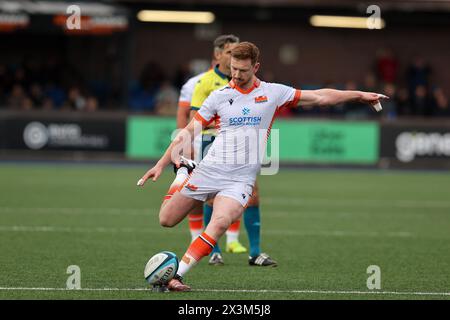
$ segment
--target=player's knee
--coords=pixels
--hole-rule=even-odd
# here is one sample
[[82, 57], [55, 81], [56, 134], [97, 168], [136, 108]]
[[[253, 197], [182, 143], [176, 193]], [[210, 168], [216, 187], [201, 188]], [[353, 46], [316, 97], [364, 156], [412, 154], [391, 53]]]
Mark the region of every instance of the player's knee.
[[164, 215], [160, 215], [159, 220], [161, 226], [169, 228], [175, 226], [176, 223], [172, 220], [174, 219], [170, 219], [170, 217]]

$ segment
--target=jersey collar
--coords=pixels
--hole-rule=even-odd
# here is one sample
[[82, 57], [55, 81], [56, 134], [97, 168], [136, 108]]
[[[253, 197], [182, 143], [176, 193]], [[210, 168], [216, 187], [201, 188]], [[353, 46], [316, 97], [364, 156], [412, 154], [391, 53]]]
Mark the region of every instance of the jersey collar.
[[241, 93], [244, 94], [248, 94], [254, 90], [255, 88], [259, 87], [260, 83], [260, 81], [259, 79], [255, 77], [253, 81], [253, 84], [249, 89], [245, 90], [236, 85], [232, 79], [229, 83], [230, 87], [237, 90]]
[[214, 72], [223, 79], [230, 79], [229, 77], [220, 71], [218, 67], [219, 65], [218, 63], [214, 68]]

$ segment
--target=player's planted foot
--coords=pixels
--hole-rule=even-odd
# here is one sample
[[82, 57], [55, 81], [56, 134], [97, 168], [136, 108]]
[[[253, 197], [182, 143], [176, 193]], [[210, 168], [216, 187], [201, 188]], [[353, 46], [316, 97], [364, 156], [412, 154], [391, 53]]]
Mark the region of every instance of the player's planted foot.
[[209, 265], [221, 266], [224, 265], [224, 261], [222, 256], [220, 255], [222, 254], [215, 252], [217, 253], [213, 253], [209, 261]]
[[186, 292], [191, 291], [191, 288], [187, 285], [182, 282], [182, 277], [178, 275], [175, 275], [173, 279], [172, 279], [168, 282], [167, 287], [170, 291], [182, 292]]
[[226, 252], [229, 253], [234, 253], [238, 254], [239, 253], [243, 253], [247, 252], [247, 249], [238, 241], [234, 241], [229, 243], [226, 245]]
[[267, 254], [263, 253], [260, 254], [260, 255], [253, 257], [249, 257], [249, 265], [252, 266], [268, 266], [275, 267], [278, 265], [276, 261], [271, 258]]

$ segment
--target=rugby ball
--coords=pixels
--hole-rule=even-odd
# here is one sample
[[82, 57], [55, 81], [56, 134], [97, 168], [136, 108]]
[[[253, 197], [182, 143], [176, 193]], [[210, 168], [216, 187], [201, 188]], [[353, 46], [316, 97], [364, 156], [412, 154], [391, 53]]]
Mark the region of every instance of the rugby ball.
[[174, 253], [167, 251], [163, 251], [151, 257], [147, 263], [144, 270], [144, 276], [147, 282], [151, 285], [160, 285], [164, 284], [168, 282], [175, 276], [178, 269], [179, 264], [178, 259]]

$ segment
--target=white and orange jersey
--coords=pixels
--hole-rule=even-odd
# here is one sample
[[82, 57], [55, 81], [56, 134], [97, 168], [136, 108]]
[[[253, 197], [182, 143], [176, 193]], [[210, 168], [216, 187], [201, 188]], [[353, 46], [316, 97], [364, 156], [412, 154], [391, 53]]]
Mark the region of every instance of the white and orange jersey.
[[253, 184], [260, 169], [269, 133], [277, 112], [282, 107], [297, 106], [302, 91], [281, 84], [264, 82], [255, 78], [252, 87], [245, 91], [238, 87], [231, 81], [227, 86], [215, 91], [206, 99], [194, 118], [206, 125], [215, 120], [218, 134], [205, 158], [200, 162], [199, 167], [212, 168], [232, 180]]
[[196, 85], [199, 80], [205, 73], [205, 72], [202, 73], [197, 75], [191, 78], [182, 86], [178, 102], [178, 107], [186, 107], [190, 109], [191, 105], [192, 96]]

